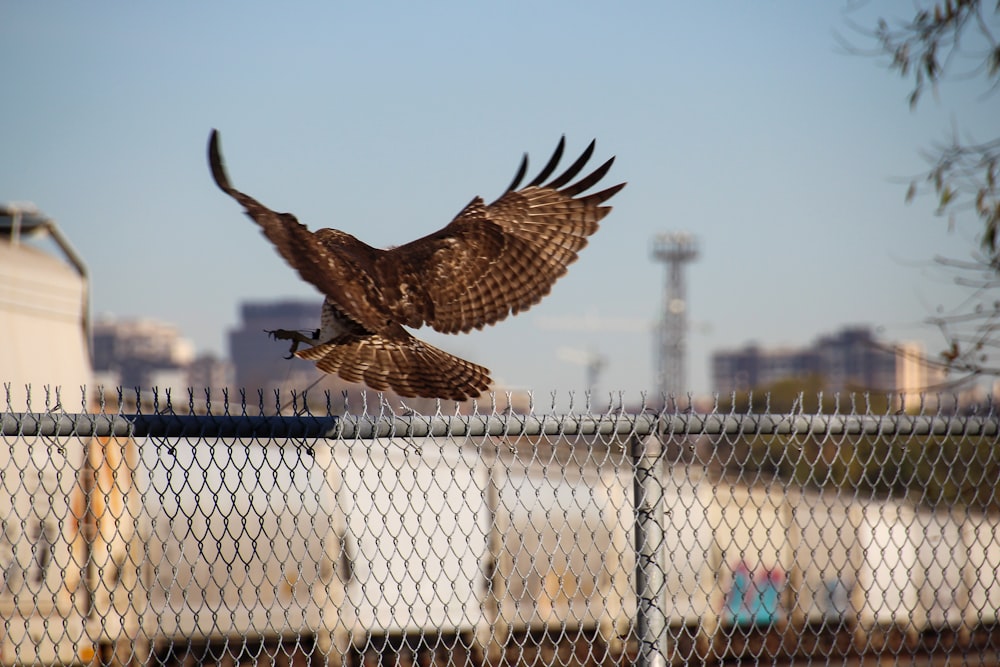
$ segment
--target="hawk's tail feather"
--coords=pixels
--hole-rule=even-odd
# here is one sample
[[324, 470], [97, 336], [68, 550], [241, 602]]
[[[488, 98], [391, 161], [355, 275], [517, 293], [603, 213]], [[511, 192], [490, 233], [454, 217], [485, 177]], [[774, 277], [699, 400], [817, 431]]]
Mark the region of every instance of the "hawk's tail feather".
[[374, 390], [391, 390], [401, 396], [462, 400], [478, 397], [491, 386], [489, 370], [445, 352], [405, 333], [405, 337], [391, 338], [376, 334], [364, 336], [348, 334], [310, 348], [297, 351], [296, 357], [313, 361], [321, 371], [338, 375], [347, 381], [364, 383]]

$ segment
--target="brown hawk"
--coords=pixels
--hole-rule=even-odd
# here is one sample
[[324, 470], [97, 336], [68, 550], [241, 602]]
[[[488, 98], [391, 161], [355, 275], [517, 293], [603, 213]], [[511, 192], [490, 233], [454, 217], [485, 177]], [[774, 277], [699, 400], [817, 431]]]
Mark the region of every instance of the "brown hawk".
[[512, 183], [498, 200], [487, 206], [481, 197], [474, 198], [446, 227], [420, 239], [388, 250], [376, 249], [341, 231], [332, 229], [310, 230], [289, 213], [276, 213], [230, 185], [220, 152], [218, 132], [213, 129], [209, 144], [209, 162], [216, 185], [242, 205], [285, 260], [325, 295], [320, 328], [311, 334], [282, 330], [270, 332], [276, 339], [292, 341], [291, 355], [314, 361], [320, 370], [380, 390], [390, 389], [401, 396], [462, 400], [478, 396], [491, 385], [488, 369], [446, 353], [413, 337], [404, 327], [428, 325], [439, 332], [454, 333], [484, 328], [531, 307], [547, 295], [612, 208], [601, 205], [625, 186], [625, 182], [589, 195], [579, 196], [604, 178], [615, 158], [571, 184], [593, 153], [594, 141], [564, 173], [547, 182], [564, 152], [564, 137], [539, 175], [521, 189], [517, 189], [527, 170], [526, 154]]

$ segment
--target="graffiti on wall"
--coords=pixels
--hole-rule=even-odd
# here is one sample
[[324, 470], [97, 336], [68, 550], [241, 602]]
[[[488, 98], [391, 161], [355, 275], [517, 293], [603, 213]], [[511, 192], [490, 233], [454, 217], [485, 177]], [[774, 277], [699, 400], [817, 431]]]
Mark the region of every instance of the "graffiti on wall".
[[783, 610], [781, 606], [781, 594], [785, 586], [786, 579], [785, 574], [780, 568], [759, 566], [753, 569], [744, 561], [740, 561], [732, 568], [731, 585], [724, 599], [723, 618], [726, 622], [741, 626], [769, 626], [780, 620]]

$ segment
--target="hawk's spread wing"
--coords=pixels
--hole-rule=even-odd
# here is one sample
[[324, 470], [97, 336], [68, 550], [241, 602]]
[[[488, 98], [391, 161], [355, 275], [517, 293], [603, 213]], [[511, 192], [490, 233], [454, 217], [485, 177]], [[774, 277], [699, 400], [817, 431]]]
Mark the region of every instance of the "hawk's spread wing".
[[444, 333], [465, 332], [491, 324], [531, 307], [547, 295], [558, 278], [563, 275], [612, 207], [601, 205], [624, 187], [623, 183], [586, 196], [578, 196], [600, 181], [612, 165], [614, 157], [571, 185], [594, 151], [594, 142], [564, 173], [545, 183], [558, 164], [564, 148], [564, 138], [541, 173], [523, 189], [515, 190], [527, 168], [527, 155], [511, 187], [495, 202], [487, 206], [478, 196], [443, 230], [386, 252], [376, 259], [377, 275], [387, 294], [387, 305], [402, 324], [417, 327], [425, 323]]
[[275, 212], [251, 197], [232, 187], [227, 176], [219, 147], [218, 133], [213, 129], [209, 146], [209, 162], [216, 185], [243, 206], [248, 216], [254, 220], [281, 255], [301, 276], [341, 306], [345, 316], [373, 332], [383, 328], [392, 316], [385, 308], [380, 286], [376, 283], [373, 269], [376, 256], [382, 252], [365, 244], [348, 234], [333, 229], [323, 229], [314, 234], [291, 214]]

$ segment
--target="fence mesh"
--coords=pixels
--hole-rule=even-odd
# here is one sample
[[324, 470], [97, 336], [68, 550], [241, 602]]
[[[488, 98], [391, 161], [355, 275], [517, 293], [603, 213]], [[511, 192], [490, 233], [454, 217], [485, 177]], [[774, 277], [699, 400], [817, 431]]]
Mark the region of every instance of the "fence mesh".
[[715, 408], [703, 413], [641, 404], [604, 411], [543, 410], [506, 401], [443, 406], [421, 415], [378, 399], [352, 413], [301, 401], [279, 414], [282, 401], [212, 405], [133, 400], [73, 412], [51, 399], [0, 412], [0, 506], [5, 506], [0, 533], [0, 658], [4, 664], [457, 664], [578, 665], [715, 663], [722, 660], [840, 662], [877, 656], [962, 655], [965, 661], [995, 664], [1000, 649], [997, 616], [1000, 605], [1000, 421], [989, 406], [971, 409], [919, 400], [914, 415], [897, 402], [878, 412], [864, 399], [839, 402], [824, 412], [773, 414]]

